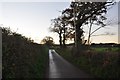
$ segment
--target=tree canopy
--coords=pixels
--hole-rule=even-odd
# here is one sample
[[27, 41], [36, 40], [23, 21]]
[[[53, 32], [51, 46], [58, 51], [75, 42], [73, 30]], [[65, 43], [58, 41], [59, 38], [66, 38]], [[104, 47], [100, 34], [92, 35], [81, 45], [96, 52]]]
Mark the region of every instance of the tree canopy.
[[41, 42], [42, 44], [46, 44], [46, 45], [50, 46], [54, 44], [53, 38], [49, 36], [47, 36], [44, 38], [43, 39]]

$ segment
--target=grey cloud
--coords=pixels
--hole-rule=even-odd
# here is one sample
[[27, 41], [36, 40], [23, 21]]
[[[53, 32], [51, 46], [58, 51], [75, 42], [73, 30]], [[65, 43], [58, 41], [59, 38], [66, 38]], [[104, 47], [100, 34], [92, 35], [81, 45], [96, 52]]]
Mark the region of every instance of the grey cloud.
[[100, 36], [111, 35], [117, 35], [115, 33], [111, 32], [106, 32], [102, 34], [92, 35], [93, 36]]

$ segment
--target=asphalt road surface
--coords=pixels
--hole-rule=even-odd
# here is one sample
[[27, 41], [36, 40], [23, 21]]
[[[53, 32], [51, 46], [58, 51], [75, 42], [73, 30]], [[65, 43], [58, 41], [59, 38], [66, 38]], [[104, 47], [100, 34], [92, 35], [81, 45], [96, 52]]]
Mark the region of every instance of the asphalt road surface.
[[92, 76], [88, 74], [74, 66], [64, 59], [58, 54], [54, 51], [56, 50], [51, 50], [53, 49], [49, 50], [49, 67], [48, 78], [92, 78]]

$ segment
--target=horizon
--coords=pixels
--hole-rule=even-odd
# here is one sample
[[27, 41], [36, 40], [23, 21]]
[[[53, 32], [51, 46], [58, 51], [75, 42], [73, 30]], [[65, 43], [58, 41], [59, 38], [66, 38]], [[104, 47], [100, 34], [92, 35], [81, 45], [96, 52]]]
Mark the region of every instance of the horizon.
[[[59, 44], [59, 39], [57, 34], [49, 31], [49, 28], [51, 24], [51, 19], [53, 19], [59, 16], [61, 14], [60, 10], [61, 11], [69, 7], [69, 2], [2, 2], [1, 4], [0, 2], [0, 7], [2, 10], [1, 9], [2, 15], [0, 17], [4, 18], [2, 19], [0, 19], [1, 25], [3, 24], [3, 27], [10, 27], [12, 31], [14, 31], [27, 37], [33, 39], [35, 43], [40, 43], [40, 41], [46, 36], [50, 36], [54, 38], [55, 44]], [[91, 39], [92, 43], [116, 43], [120, 43], [120, 42], [118, 42], [118, 24], [116, 24], [116, 20], [118, 20], [118, 5], [115, 5], [114, 7], [109, 10], [107, 15], [106, 15], [108, 18], [108, 20], [113, 20], [113, 21], [112, 25], [106, 26], [106, 28], [103, 28], [98, 31], [93, 35]], [[87, 27], [84, 27], [85, 34], [85, 39], [87, 39]], [[72, 43], [72, 41], [68, 41], [67, 44], [70, 43]]]

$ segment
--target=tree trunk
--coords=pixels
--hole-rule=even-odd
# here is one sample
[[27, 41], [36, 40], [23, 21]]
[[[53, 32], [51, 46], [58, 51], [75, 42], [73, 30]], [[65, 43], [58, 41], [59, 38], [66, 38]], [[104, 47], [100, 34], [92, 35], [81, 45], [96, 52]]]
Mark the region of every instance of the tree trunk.
[[88, 45], [90, 45], [90, 42], [91, 32], [93, 21], [91, 23], [91, 19], [90, 18], [90, 23], [89, 32], [88, 41]]
[[65, 25], [63, 25], [63, 29], [64, 27], [63, 32], [64, 30], [63, 35], [63, 46], [65, 47], [66, 46], [65, 43]]
[[59, 37], [60, 48], [61, 46], [62, 48], [62, 30], [60, 30]]
[[75, 34], [75, 42], [76, 52], [75, 52], [77, 56], [81, 50], [82, 52], [82, 39], [81, 39], [83, 32], [84, 31], [80, 28], [82, 24], [80, 25], [76, 25]]

